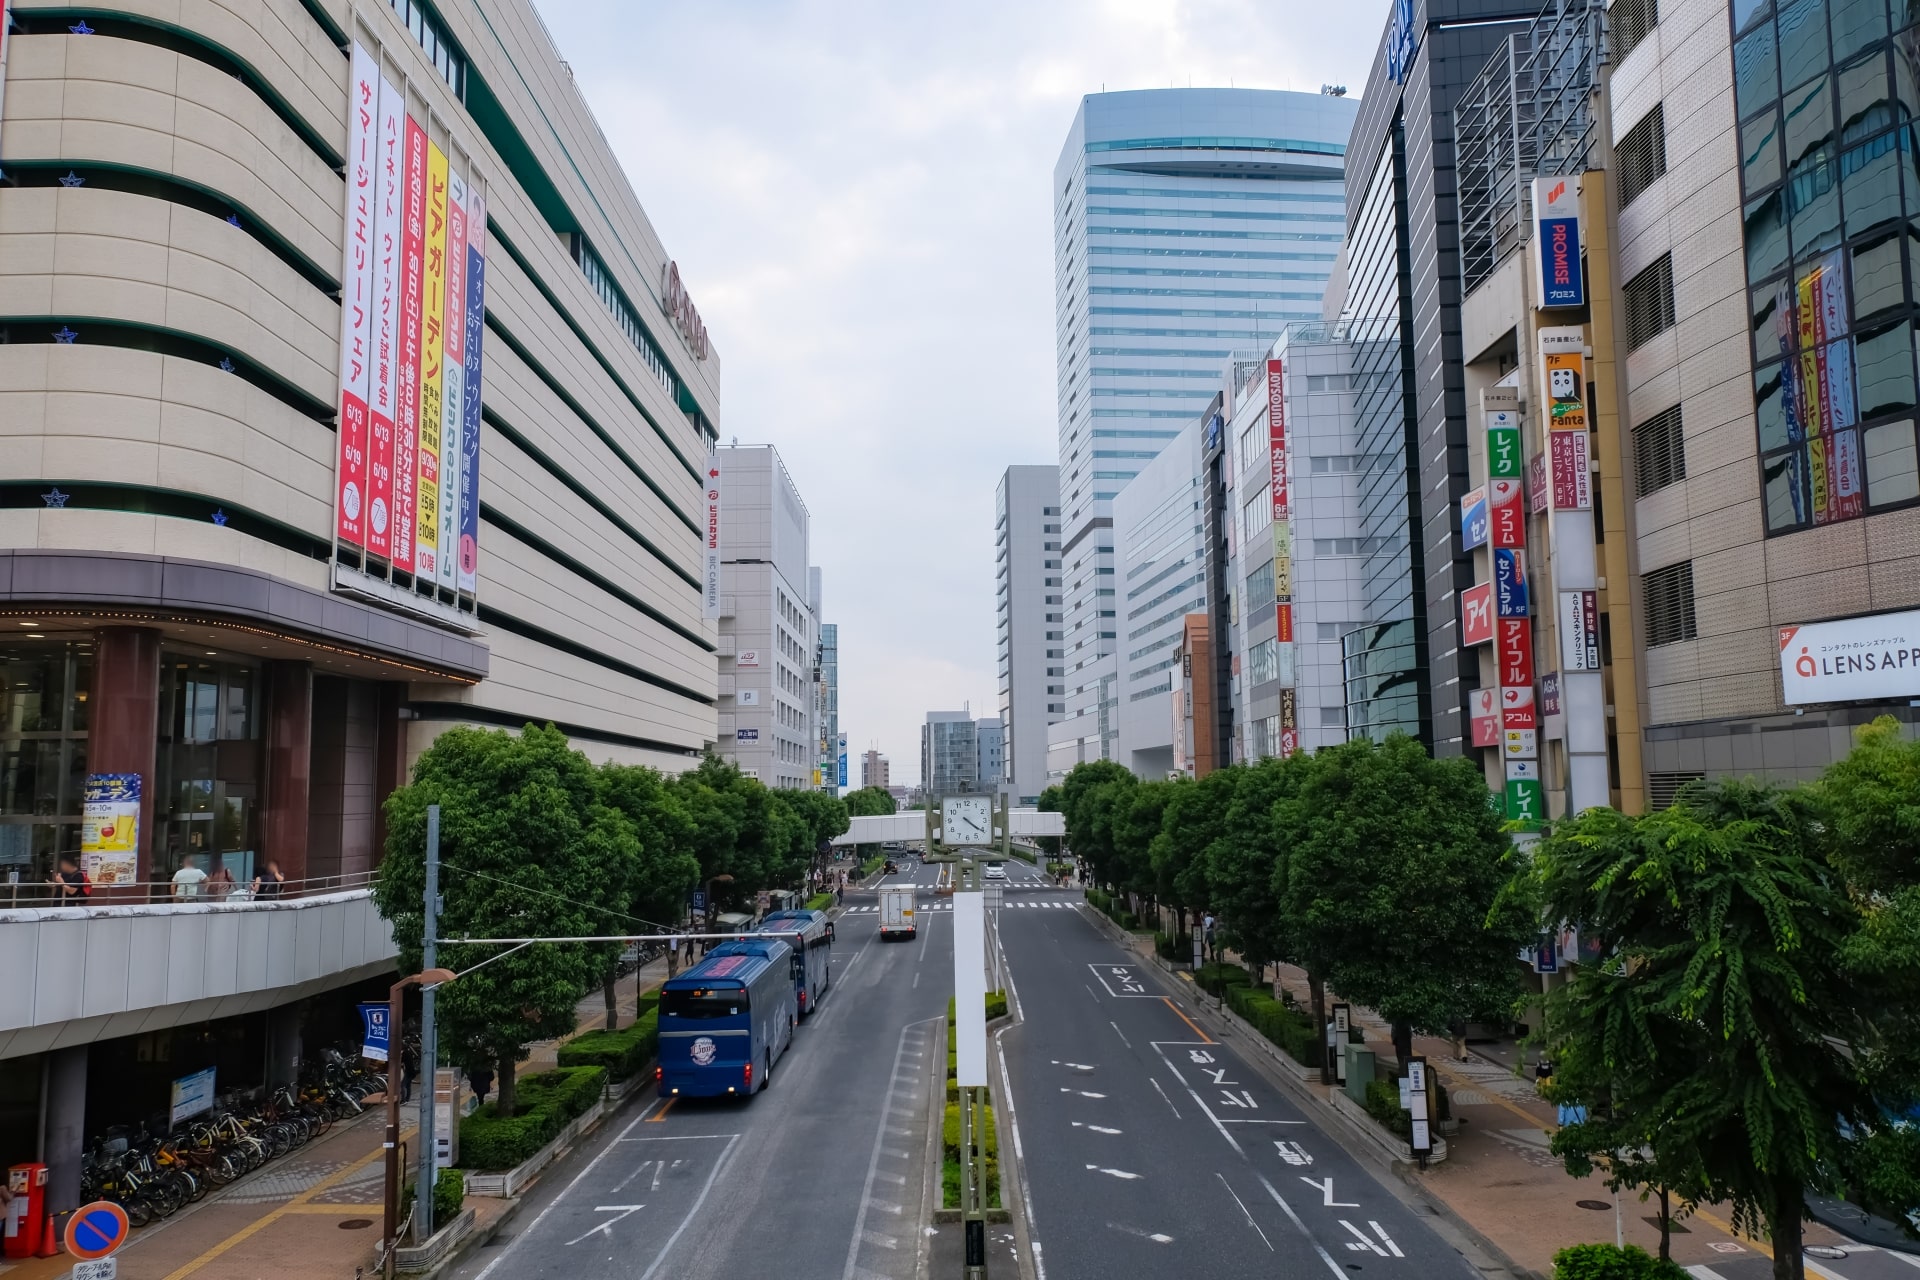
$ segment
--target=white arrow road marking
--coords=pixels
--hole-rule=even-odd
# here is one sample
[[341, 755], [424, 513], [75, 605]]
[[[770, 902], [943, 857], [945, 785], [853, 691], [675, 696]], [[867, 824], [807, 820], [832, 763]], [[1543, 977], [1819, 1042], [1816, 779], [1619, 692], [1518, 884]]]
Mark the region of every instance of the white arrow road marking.
[[1203, 1073], [1211, 1077], [1214, 1085], [1222, 1085], [1238, 1083], [1224, 1080], [1228, 1069], [1222, 1068], [1220, 1069], [1203, 1069]]
[[1359, 1243], [1349, 1243], [1348, 1247], [1356, 1251], [1370, 1250], [1379, 1256], [1384, 1257], [1389, 1256], [1386, 1250], [1369, 1238], [1351, 1223], [1346, 1220], [1340, 1220], [1340, 1225], [1356, 1237]]
[[1125, 1180], [1140, 1180], [1144, 1175], [1118, 1169], [1101, 1167], [1090, 1163], [1084, 1166], [1089, 1170], [1095, 1170]]
[[1301, 1181], [1323, 1191], [1323, 1207], [1360, 1207], [1356, 1204], [1334, 1201], [1333, 1179], [1330, 1175], [1323, 1184], [1312, 1179], [1302, 1176]]
[[1057, 1060], [1050, 1060], [1051, 1065], [1061, 1065], [1077, 1071], [1090, 1071], [1095, 1069], [1093, 1065]]
[[1071, 1093], [1080, 1096], [1093, 1099], [1103, 1099], [1107, 1096], [1102, 1093], [1083, 1091], [1078, 1091], [1065, 1087], [1061, 1087], [1060, 1091], [1064, 1093]]
[[1122, 1133], [1121, 1129], [1105, 1127], [1076, 1121], [1071, 1123], [1073, 1127], [1084, 1127], [1093, 1132], [1112, 1135], [1118, 1135]]
[[1149, 1240], [1156, 1243], [1166, 1244], [1173, 1242], [1173, 1237], [1160, 1233], [1149, 1233], [1141, 1229], [1114, 1222], [1108, 1222], [1109, 1228], [1128, 1234]]
[[1368, 1224], [1394, 1257], [1404, 1257], [1403, 1253], [1377, 1221], [1369, 1220]]
[[596, 1234], [604, 1234], [611, 1238], [613, 1225], [627, 1217], [643, 1209], [645, 1205], [626, 1205], [622, 1206], [595, 1206], [594, 1213], [612, 1213], [618, 1216], [604, 1220], [585, 1233], [566, 1243], [569, 1247]]

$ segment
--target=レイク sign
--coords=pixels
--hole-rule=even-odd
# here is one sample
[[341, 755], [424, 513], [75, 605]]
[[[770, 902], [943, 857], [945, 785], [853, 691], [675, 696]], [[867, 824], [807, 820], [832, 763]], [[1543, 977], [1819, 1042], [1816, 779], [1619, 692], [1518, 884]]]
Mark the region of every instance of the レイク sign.
[[1579, 181], [1577, 177], [1546, 177], [1533, 179], [1532, 189], [1539, 271], [1536, 305], [1540, 309], [1580, 307], [1586, 305], [1579, 232]]
[[1783, 701], [1788, 705], [1920, 696], [1920, 609], [1778, 629]]

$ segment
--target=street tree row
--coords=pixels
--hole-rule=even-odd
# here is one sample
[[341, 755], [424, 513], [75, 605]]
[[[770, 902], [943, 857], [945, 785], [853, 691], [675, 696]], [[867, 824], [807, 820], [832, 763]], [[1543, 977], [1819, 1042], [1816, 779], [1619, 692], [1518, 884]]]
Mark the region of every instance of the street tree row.
[[[825, 792], [770, 789], [714, 756], [674, 778], [643, 766], [593, 763], [553, 726], [528, 725], [518, 733], [458, 727], [441, 734], [386, 803], [387, 846], [374, 901], [394, 930], [404, 972], [417, 971], [422, 955], [427, 809], [440, 806], [440, 938], [581, 937], [667, 933], [681, 927], [691, 890], [710, 887], [718, 910], [751, 902], [760, 889], [798, 887], [822, 844], [849, 829], [847, 806]], [[454, 1063], [496, 1071], [499, 1115], [514, 1114], [514, 1068], [533, 1042], [565, 1035], [575, 1029], [577, 1002], [596, 984], [606, 989], [612, 1027], [614, 969], [623, 944], [540, 944], [522, 948], [441, 989], [435, 1005], [440, 1044]], [[502, 954], [500, 946], [441, 943], [437, 963], [459, 973]]]

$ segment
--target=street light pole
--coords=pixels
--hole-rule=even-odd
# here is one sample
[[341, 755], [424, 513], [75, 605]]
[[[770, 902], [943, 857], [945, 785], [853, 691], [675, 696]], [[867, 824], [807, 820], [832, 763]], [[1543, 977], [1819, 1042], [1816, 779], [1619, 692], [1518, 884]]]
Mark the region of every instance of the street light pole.
[[388, 1028], [390, 1037], [388, 1084], [386, 1092], [386, 1123], [383, 1142], [384, 1152], [383, 1230], [382, 1251], [384, 1276], [391, 1280], [394, 1270], [401, 1169], [399, 1145], [400, 1111], [399, 1091], [393, 1078], [392, 1043], [393, 1028], [400, 1026], [405, 992], [409, 986], [437, 984], [451, 981], [457, 976], [449, 970], [434, 968], [399, 980], [390, 987]]
[[[420, 1152], [416, 1188], [414, 1240], [423, 1245], [434, 1227], [431, 1220], [434, 1184], [437, 1178], [436, 1125], [437, 1071], [437, 1029], [435, 1019], [435, 992], [430, 988], [422, 992], [421, 1069], [426, 1084], [421, 1093], [419, 1124]], [[433, 970], [437, 964], [437, 923], [440, 906], [439, 883], [440, 805], [428, 805], [425, 870], [426, 881], [423, 915], [423, 969]]]

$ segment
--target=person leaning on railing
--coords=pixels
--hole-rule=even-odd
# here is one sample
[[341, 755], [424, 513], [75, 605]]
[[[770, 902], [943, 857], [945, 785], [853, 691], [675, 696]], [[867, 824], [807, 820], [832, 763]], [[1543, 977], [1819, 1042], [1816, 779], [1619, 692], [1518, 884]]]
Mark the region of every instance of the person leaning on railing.
[[267, 859], [264, 870], [257, 874], [251, 883], [253, 897], [257, 900], [277, 898], [281, 896], [285, 885], [285, 878], [278, 867], [277, 860]]
[[50, 878], [49, 883], [56, 886], [56, 896], [62, 904], [76, 905], [91, 897], [91, 884], [84, 872], [80, 871], [73, 859], [69, 857], [61, 857], [56, 875]]

